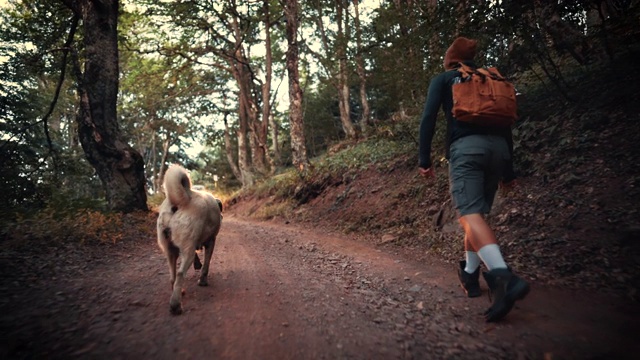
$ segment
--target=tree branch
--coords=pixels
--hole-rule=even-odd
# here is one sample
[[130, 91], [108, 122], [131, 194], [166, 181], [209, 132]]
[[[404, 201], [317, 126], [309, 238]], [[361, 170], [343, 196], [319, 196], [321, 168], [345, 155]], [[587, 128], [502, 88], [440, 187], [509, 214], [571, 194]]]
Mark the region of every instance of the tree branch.
[[[62, 86], [65, 78], [68, 54], [76, 31], [79, 20], [79, 16], [74, 14], [67, 39], [62, 49], [63, 53], [61, 64], [61, 70], [60, 75], [53, 98], [48, 111], [43, 117], [41, 121], [43, 122], [44, 130], [49, 148], [50, 153], [54, 153], [52, 142], [49, 131], [48, 120], [52, 114], [58, 101]], [[54, 167], [57, 167], [54, 160]]]

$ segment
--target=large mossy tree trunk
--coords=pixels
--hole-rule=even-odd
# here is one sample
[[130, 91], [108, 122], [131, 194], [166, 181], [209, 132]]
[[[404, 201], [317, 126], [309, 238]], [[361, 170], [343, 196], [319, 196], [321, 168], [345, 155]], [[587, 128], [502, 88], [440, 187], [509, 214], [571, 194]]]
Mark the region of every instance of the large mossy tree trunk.
[[73, 10], [82, 19], [84, 38], [84, 72], [80, 67], [77, 57], [74, 65], [78, 83], [78, 92], [80, 99], [80, 108], [77, 118], [79, 138], [87, 159], [94, 168], [104, 187], [109, 209], [114, 211], [129, 212], [136, 210], [148, 210], [145, 186], [144, 161], [140, 153], [128, 144], [123, 137], [119, 128], [116, 109], [119, 75], [117, 29], [119, 4], [117, 0], [64, 0], [65, 4]]

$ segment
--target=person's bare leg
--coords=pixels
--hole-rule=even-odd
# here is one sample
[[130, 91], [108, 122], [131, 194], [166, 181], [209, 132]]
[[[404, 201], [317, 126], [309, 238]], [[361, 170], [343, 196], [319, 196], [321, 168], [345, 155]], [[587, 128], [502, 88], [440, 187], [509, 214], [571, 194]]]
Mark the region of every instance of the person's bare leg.
[[465, 232], [465, 240], [469, 242], [469, 247], [476, 250], [476, 251], [489, 270], [496, 268], [507, 268], [506, 264], [500, 252], [497, 240], [493, 231], [480, 213], [464, 215], [460, 217], [459, 221]]
[[[471, 239], [470, 240], [471, 235], [470, 235], [465, 232], [464, 243], [464, 250], [466, 251], [477, 252], [477, 250], [473, 247]], [[459, 222], [462, 224], [462, 221]]]
[[463, 215], [458, 219], [465, 232], [465, 241], [468, 241], [470, 247], [465, 246], [465, 249], [479, 251], [484, 246], [490, 244], [497, 244], [497, 240], [492, 229], [488, 225], [481, 214], [471, 214], [467, 215]]

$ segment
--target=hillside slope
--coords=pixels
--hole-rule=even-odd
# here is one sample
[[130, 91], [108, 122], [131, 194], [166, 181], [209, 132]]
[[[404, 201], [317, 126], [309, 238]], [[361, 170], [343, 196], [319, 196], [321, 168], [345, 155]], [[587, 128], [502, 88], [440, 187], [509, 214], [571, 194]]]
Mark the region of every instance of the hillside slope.
[[[490, 221], [497, 233], [503, 253], [511, 266], [530, 280], [546, 285], [596, 290], [638, 300], [640, 257], [640, 216], [638, 212], [640, 201], [640, 171], [636, 163], [639, 158], [640, 110], [640, 67], [630, 55], [603, 66], [595, 66], [589, 71], [579, 70], [570, 77], [572, 103], [548, 91], [527, 91], [519, 102], [521, 118], [515, 127], [516, 169], [520, 174], [517, 187], [510, 194], [499, 194]], [[403, 253], [416, 261], [435, 256], [453, 263], [462, 258], [462, 233], [459, 229], [449, 200], [446, 164], [442, 164], [436, 181], [427, 181], [417, 175], [417, 149], [409, 141], [407, 150], [400, 156], [358, 167], [351, 167], [338, 175], [302, 178], [294, 190], [245, 191], [229, 201], [231, 211], [242, 216], [300, 222], [340, 230], [364, 241], [377, 243], [383, 251]], [[409, 127], [418, 131], [418, 119], [412, 119]], [[340, 151], [349, 151], [364, 144], [351, 144]], [[276, 183], [272, 186], [294, 186]]]

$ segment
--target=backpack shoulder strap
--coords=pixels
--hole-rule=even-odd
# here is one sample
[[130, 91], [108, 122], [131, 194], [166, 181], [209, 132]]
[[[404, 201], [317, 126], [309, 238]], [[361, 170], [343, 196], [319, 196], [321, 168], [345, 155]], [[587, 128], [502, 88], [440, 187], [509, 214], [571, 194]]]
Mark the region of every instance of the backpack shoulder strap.
[[506, 80], [500, 73], [497, 68], [493, 67], [488, 67], [490, 68], [483, 69], [486, 73], [489, 76], [493, 79], [502, 81]]
[[477, 73], [477, 71], [471, 67], [461, 62], [459, 62], [460, 67], [457, 70], [464, 76], [470, 76], [475, 73]]

